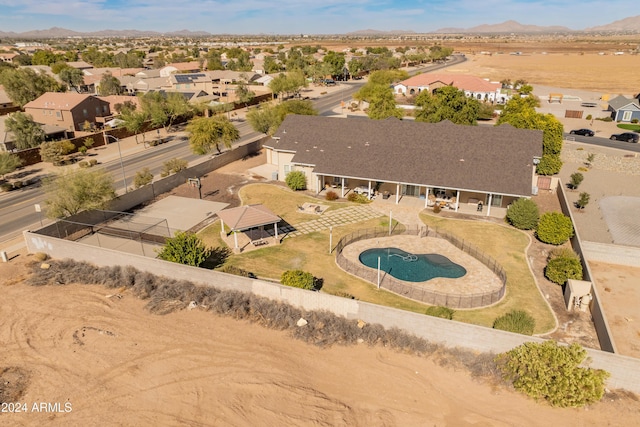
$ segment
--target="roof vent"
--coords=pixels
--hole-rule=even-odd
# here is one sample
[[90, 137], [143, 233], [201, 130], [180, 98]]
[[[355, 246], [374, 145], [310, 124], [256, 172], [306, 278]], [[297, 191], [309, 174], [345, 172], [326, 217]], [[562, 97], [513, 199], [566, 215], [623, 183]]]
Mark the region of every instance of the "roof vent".
[[460, 162], [464, 162], [466, 160], [462, 159], [459, 159]]
[[367, 142], [369, 141], [365, 142], [364, 146], [365, 144], [365, 146], [369, 146], [369, 142]]
[[348, 149], [351, 149], [351, 146], [347, 146]]

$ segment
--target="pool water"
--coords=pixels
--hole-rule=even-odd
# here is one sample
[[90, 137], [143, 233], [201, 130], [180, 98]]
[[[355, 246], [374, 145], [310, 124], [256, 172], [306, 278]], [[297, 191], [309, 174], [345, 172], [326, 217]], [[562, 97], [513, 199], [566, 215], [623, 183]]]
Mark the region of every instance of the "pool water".
[[378, 258], [380, 258], [380, 269], [398, 279], [413, 282], [423, 282], [437, 277], [452, 278], [458, 278], [466, 275], [466, 269], [459, 265], [451, 261], [447, 257], [437, 254], [411, 254], [397, 248], [375, 248], [363, 251], [359, 257], [360, 262], [369, 267], [376, 269], [378, 268]]

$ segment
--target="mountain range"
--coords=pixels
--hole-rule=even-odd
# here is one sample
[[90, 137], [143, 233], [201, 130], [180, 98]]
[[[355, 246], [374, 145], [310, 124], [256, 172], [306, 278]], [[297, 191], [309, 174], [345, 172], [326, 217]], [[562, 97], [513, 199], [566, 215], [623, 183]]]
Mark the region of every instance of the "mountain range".
[[[640, 15], [630, 17], [607, 24], [578, 30], [571, 29], [564, 26], [547, 26], [527, 25], [511, 20], [496, 24], [484, 24], [469, 28], [442, 28], [428, 33], [441, 34], [447, 34], [454, 33], [458, 34], [505, 33], [538, 34], [551, 33], [586, 32], [640, 32]], [[144, 31], [136, 30], [104, 30], [92, 32], [79, 32], [63, 28], [54, 27], [46, 30], [36, 30], [19, 33], [13, 32], [0, 32], [0, 38], [21, 39], [58, 38], [91, 37], [99, 38], [104, 37], [206, 37], [215, 35], [205, 31], [196, 31], [184, 30], [169, 32]], [[417, 31], [406, 30], [382, 31], [371, 29], [348, 32], [344, 35], [351, 36], [379, 36], [395, 34], [415, 34]]]

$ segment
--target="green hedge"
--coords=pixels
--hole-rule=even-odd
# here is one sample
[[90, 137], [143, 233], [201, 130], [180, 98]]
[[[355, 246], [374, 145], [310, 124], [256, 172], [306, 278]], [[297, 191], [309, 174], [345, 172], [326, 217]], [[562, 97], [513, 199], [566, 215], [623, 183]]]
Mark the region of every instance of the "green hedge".
[[532, 199], [521, 198], [512, 203], [507, 212], [506, 218], [510, 224], [519, 229], [528, 230], [536, 228], [539, 218], [539, 212], [537, 204]]
[[555, 245], [559, 245], [564, 243], [574, 235], [574, 229], [570, 218], [559, 212], [549, 212], [542, 215], [538, 223], [536, 234], [539, 240], [543, 242]]

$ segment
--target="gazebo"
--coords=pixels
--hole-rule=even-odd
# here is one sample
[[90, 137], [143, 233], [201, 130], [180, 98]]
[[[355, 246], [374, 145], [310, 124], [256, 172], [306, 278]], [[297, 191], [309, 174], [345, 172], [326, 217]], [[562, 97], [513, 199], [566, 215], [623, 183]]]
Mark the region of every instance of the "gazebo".
[[[262, 227], [273, 224], [275, 240], [277, 241], [278, 235], [278, 224], [282, 219], [262, 204], [256, 204], [254, 205], [247, 205], [220, 211], [217, 214], [221, 221], [221, 232], [225, 234], [224, 228], [225, 222], [234, 235], [234, 249], [239, 250], [237, 233], [255, 228]], [[261, 235], [260, 239], [255, 241], [252, 238], [250, 242], [256, 245], [257, 242], [265, 242]]]

